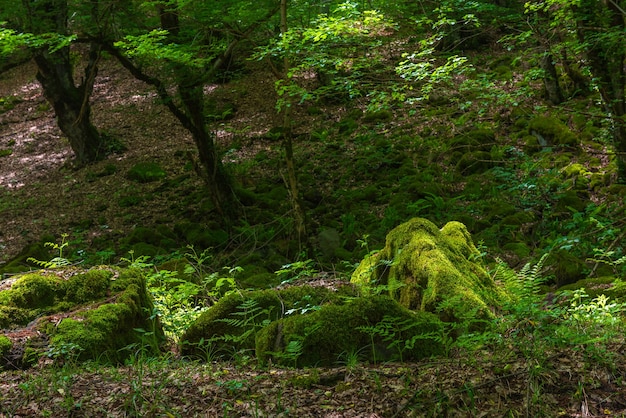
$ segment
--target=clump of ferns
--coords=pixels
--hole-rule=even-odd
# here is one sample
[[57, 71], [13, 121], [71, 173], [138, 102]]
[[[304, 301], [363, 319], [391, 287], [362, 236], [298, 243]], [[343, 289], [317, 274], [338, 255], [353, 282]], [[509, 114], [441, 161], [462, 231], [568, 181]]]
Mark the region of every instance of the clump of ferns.
[[508, 319], [513, 322], [507, 325], [517, 333], [522, 332], [526, 333], [531, 329], [535, 329], [538, 325], [553, 321], [557, 312], [546, 308], [546, 299], [542, 291], [542, 286], [548, 279], [543, 270], [544, 263], [549, 254], [544, 254], [535, 265], [528, 263], [518, 271], [513, 270], [499, 259], [494, 275], [494, 279], [502, 282], [510, 297], [510, 302], [505, 305], [504, 309], [509, 315]]

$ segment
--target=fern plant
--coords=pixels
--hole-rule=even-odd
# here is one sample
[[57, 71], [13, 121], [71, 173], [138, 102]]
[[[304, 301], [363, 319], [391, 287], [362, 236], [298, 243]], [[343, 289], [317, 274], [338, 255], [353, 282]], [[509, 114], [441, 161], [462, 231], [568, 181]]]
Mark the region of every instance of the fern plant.
[[68, 259], [63, 257], [63, 250], [70, 244], [65, 240], [69, 235], [65, 233], [61, 235], [61, 244], [50, 242], [43, 243], [45, 247], [50, 247], [54, 250], [58, 251], [58, 256], [54, 257], [49, 261], [38, 260], [33, 257], [26, 258], [28, 259], [26, 260], [37, 265], [43, 268], [56, 268], [70, 265], [71, 263]]
[[502, 261], [498, 259], [498, 266], [495, 273], [495, 279], [501, 278], [504, 283], [506, 288], [514, 299], [514, 304], [535, 303], [540, 297], [541, 285], [546, 282], [546, 277], [542, 276], [541, 272], [545, 261], [549, 255], [549, 253], [543, 255], [540, 259], [534, 266], [529, 263], [525, 264], [523, 268], [518, 272], [511, 269]]
[[247, 299], [239, 306], [237, 311], [231, 314], [232, 318], [223, 318], [216, 320], [225, 323], [231, 327], [243, 331], [239, 334], [227, 334], [219, 338], [225, 341], [230, 341], [236, 343], [240, 343], [244, 342], [262, 328], [268, 325], [271, 321], [271, 315], [272, 307], [266, 308], [261, 307], [257, 301], [253, 299]]

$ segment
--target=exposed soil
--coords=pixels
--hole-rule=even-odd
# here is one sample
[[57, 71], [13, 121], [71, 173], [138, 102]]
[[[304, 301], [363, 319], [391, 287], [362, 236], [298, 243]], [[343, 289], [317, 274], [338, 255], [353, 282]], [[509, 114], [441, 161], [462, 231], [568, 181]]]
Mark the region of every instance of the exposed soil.
[[[72, 151], [56, 124], [54, 113], [46, 102], [35, 78], [36, 68], [32, 62], [0, 74], [0, 97], [14, 96], [12, 108], [0, 115], [0, 150], [11, 150], [12, 154], [0, 158], [0, 210], [2, 217], [0, 232], [0, 263], [14, 256], [27, 244], [38, 241], [46, 234], [58, 237], [64, 231], [70, 231], [80, 225], [89, 230], [87, 240], [100, 236], [115, 238], [126, 234], [135, 226], [173, 222], [178, 213], [190, 215], [194, 208], [175, 207], [179, 197], [153, 184], [139, 184], [128, 180], [125, 175], [133, 165], [141, 161], [155, 161], [164, 168], [169, 179], [180, 179], [186, 192], [204, 186], [187, 166], [187, 151], [195, 152], [193, 141], [188, 133], [163, 105], [158, 103], [155, 93], [147, 86], [131, 77], [113, 60], [103, 62], [96, 82], [92, 99], [94, 124], [104, 133], [128, 148], [123, 152], [110, 154], [104, 160], [78, 170], [72, 168]], [[266, 133], [275, 123], [273, 79], [271, 73], [261, 72], [246, 78], [246, 85], [213, 85], [208, 87], [216, 101], [235, 96], [238, 110], [227, 126], [217, 123], [213, 126], [218, 145], [227, 149], [232, 141]], [[130, 193], [150, 195], [152, 199], [144, 204], [134, 205], [130, 215], [116, 204], [115, 199]], [[225, 159], [226, 163], [252, 157], [265, 146], [262, 141], [256, 141], [244, 150], [232, 150]], [[105, 169], [112, 164], [115, 172], [111, 173]]]

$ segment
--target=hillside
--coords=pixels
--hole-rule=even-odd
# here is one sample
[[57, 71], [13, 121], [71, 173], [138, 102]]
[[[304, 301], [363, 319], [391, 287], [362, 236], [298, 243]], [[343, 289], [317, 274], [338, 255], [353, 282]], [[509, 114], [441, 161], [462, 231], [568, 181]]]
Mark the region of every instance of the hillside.
[[[221, 224], [188, 157], [195, 153], [194, 143], [148, 87], [130, 77], [113, 59], [104, 59], [92, 99], [94, 124], [111, 139], [111, 152], [101, 161], [79, 169], [72, 165], [70, 148], [60, 132], [35, 80], [35, 67], [30, 62], [0, 75], [0, 271], [27, 246], [48, 241], [58, 242], [68, 233], [67, 259], [81, 265], [118, 264], [123, 257], [147, 255], [157, 266], [182, 256], [192, 244], [197, 251], [208, 249], [207, 271], [219, 271], [225, 266], [242, 267], [240, 282], [264, 287], [276, 280], [273, 273], [289, 262], [312, 260], [310, 275], [344, 282], [365, 254], [382, 246], [388, 230], [417, 215], [440, 225], [453, 220], [465, 223], [495, 276], [496, 257], [517, 270], [549, 253], [541, 272], [547, 292], [588, 277], [624, 278], [623, 249], [626, 186], [616, 184], [605, 119], [596, 95], [578, 96], [558, 107], [545, 104], [540, 82], [523, 80], [527, 65], [498, 50], [472, 57], [477, 71], [489, 80], [464, 89], [449, 86], [420, 104], [390, 105], [372, 112], [364, 98], [347, 101], [335, 96], [294, 108], [296, 157], [313, 250], [305, 254], [296, 239], [284, 176], [281, 143], [274, 129], [282, 123], [275, 110], [274, 76], [260, 63], [245, 63], [230, 81], [206, 87], [212, 129], [226, 165], [239, 187], [243, 215], [232, 225]], [[136, 356], [132, 363], [118, 369], [94, 364], [36, 369], [33, 373], [3, 372], [0, 387], [0, 416], [298, 416], [354, 417], [433, 416], [623, 416], [626, 412], [624, 377], [623, 332], [602, 336], [602, 324], [584, 328], [590, 339], [569, 345], [542, 330], [553, 330], [547, 310], [569, 308], [542, 302], [529, 308], [533, 317], [506, 318], [498, 332], [451, 348], [450, 357], [412, 364], [363, 365], [347, 356], [333, 369], [293, 370], [259, 366], [245, 354], [225, 363], [208, 357], [206, 364], [183, 362], [173, 347], [170, 358], [155, 360]], [[159, 173], [154, 181], [141, 182], [130, 174], [139, 163], [155, 163]], [[31, 247], [21, 254], [45, 259]], [[22, 260], [10, 267], [36, 268]]]

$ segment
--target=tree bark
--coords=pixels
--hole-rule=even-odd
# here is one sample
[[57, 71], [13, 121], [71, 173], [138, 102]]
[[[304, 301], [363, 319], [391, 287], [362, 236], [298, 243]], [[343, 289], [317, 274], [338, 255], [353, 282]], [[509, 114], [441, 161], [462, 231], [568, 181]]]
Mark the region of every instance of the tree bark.
[[[91, 110], [89, 99], [92, 93], [100, 56], [100, 48], [93, 43], [90, 50], [88, 63], [85, 69], [85, 76], [80, 84], [76, 85], [73, 74], [74, 69], [70, 59], [70, 47], [45, 46], [35, 51], [34, 58], [38, 68], [37, 78], [42, 86], [44, 95], [55, 111], [59, 128], [67, 136], [78, 163], [83, 164], [95, 161], [103, 157], [104, 146], [102, 137], [90, 120]], [[55, 32], [61, 35], [65, 35], [68, 29], [67, 25], [68, 7], [66, 0], [46, 0], [38, 2], [23, 0], [23, 4], [28, 11], [30, 20], [29, 25], [32, 32], [36, 34], [50, 32]]]
[[[102, 136], [91, 122], [91, 109], [89, 101], [94, 81], [85, 80], [80, 86], [75, 86], [72, 73], [72, 67], [69, 56], [69, 47], [51, 53], [47, 51], [40, 51], [35, 54], [34, 59], [38, 68], [37, 78], [42, 86], [44, 95], [53, 108], [57, 117], [57, 124], [69, 141], [77, 162], [82, 165], [101, 159], [104, 155], [104, 145]], [[87, 78], [95, 78], [99, 53], [94, 51], [90, 56], [90, 62], [86, 70]]]
[[191, 133], [198, 152], [198, 155], [202, 168], [198, 167], [196, 170], [209, 189], [211, 198], [218, 213], [225, 219], [232, 217], [237, 212], [234, 203], [235, 194], [232, 188], [232, 180], [226, 173], [217, 152], [213, 138], [207, 128], [204, 113], [204, 102], [203, 83], [196, 82], [188, 85], [183, 80], [177, 87], [188, 117], [184, 124]]
[[[306, 224], [306, 213], [301, 202], [293, 152], [293, 142], [291, 126], [291, 115], [290, 100], [289, 99], [282, 109], [283, 115], [283, 144], [285, 151], [285, 160], [287, 175], [287, 185], [294, 214], [295, 229], [300, 247], [308, 247]], [[287, 0], [281, 0], [280, 17], [281, 15], [281, 33], [284, 37], [288, 29], [287, 24]], [[284, 60], [283, 79], [287, 82], [289, 78], [288, 74], [290, 69], [290, 64], [289, 59], [285, 56]]]
[[563, 102], [563, 94], [559, 83], [556, 69], [554, 63], [552, 54], [545, 52], [540, 61], [540, 66], [544, 73], [543, 80], [547, 98], [553, 105], [557, 105]]

